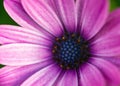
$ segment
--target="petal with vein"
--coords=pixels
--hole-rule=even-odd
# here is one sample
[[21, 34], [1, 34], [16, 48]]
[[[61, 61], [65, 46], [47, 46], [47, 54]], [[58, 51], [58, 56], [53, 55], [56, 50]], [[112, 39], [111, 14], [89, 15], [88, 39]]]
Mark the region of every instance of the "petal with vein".
[[105, 80], [103, 76], [99, 70], [94, 66], [90, 64], [86, 64], [85, 66], [84, 64], [80, 70], [80, 80], [81, 86], [106, 86]]
[[6, 66], [1, 69], [0, 70], [0, 86], [20, 86], [24, 81], [35, 73], [43, 68], [51, 63], [50, 61], [44, 61], [46, 62], [41, 62], [36, 64], [24, 66]]
[[30, 29], [17, 26], [7, 25], [0, 25], [0, 34], [1, 38], [0, 43], [6, 44], [7, 43], [13, 43], [18, 42], [29, 43], [38, 44], [49, 45], [49, 47], [52, 43], [52, 38], [51, 38], [47, 36], [43, 33], [39, 31], [37, 32]]
[[57, 64], [53, 64], [49, 66], [41, 70], [40, 70], [34, 74], [24, 82], [21, 86], [55, 86], [52, 84], [54, 84], [60, 74], [61, 70], [58, 66], [55, 65]]
[[109, 7], [108, 5], [109, 1], [107, 0], [76, 0], [76, 4], [77, 8], [76, 6], [77, 14], [78, 14], [77, 17], [78, 26], [82, 35], [87, 39], [91, 39], [92, 37], [96, 35], [103, 26], [108, 16], [109, 11]]
[[76, 69], [75, 71], [71, 71], [69, 70], [65, 72], [65, 74], [60, 78], [62, 79], [58, 81], [57, 86], [78, 86], [78, 79]]
[[24, 0], [21, 0], [23, 6], [25, 10], [33, 19], [35, 21], [43, 28], [50, 33], [57, 37], [61, 36], [63, 31], [63, 28], [61, 23], [58, 18], [58, 17], [48, 4], [44, 2], [46, 1], [42, 0], [26, 0], [28, 1]]
[[33, 64], [44, 61], [44, 60], [49, 59], [51, 58], [51, 54], [48, 48], [43, 46], [31, 44], [21, 43], [15, 43], [17, 44], [12, 44], [2, 45], [0, 48], [0, 64], [15, 66], [25, 65], [32, 64]]
[[97, 67], [109, 81], [115, 83], [116, 84], [120, 84], [120, 70], [113, 64], [106, 60], [99, 58], [91, 58], [91, 63]]

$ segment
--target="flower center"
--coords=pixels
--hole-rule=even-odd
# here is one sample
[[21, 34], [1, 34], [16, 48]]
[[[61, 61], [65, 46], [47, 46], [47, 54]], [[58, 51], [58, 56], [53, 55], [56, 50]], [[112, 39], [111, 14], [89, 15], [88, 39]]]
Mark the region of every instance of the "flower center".
[[78, 35], [76, 34], [72, 34], [70, 35], [64, 35], [64, 36], [60, 38], [56, 38], [56, 42], [54, 44], [52, 52], [53, 52], [54, 59], [60, 66], [61, 67], [64, 69], [74, 69], [79, 67], [82, 63], [86, 62], [87, 59], [88, 61], [89, 53], [89, 49], [87, 41], [86, 43], [85, 40]]

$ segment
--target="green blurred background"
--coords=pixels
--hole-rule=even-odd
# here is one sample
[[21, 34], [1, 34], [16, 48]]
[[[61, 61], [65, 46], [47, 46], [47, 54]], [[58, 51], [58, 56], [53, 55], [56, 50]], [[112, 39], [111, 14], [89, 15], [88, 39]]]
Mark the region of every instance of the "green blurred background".
[[[8, 15], [4, 9], [3, 4], [3, 0], [0, 0], [0, 24], [8, 24], [17, 25]], [[120, 0], [110, 0], [110, 11], [111, 11], [119, 7], [120, 7]], [[2, 65], [0, 65], [0, 68], [4, 66]]]

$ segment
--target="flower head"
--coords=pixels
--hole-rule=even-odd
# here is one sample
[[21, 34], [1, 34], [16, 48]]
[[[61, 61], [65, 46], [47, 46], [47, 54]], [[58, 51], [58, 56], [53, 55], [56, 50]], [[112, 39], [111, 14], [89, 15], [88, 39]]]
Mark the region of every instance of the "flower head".
[[1, 42], [0, 51], [0, 63], [6, 66], [0, 70], [0, 86], [116, 86], [120, 85], [120, 72], [119, 68], [120, 64], [119, 54], [120, 48], [120, 18], [119, 20], [120, 14], [120, 9], [118, 9], [109, 14], [109, 8], [108, 4], [109, 4], [108, 0], [4, 0], [4, 4], [5, 8], [8, 13], [20, 26], [6, 25], [0, 25], [0, 44]]

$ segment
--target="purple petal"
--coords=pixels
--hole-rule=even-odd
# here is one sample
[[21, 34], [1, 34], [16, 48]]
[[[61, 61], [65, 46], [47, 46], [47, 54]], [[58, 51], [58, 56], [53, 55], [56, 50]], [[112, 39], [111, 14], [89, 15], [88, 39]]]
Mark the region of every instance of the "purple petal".
[[95, 57], [91, 58], [91, 63], [99, 68], [99, 69], [107, 79], [111, 82], [119, 85], [120, 83], [120, 71], [116, 66], [109, 62], [103, 59], [97, 58], [93, 58]]
[[6, 44], [15, 43], [16, 41], [8, 38], [2, 37], [0, 37], [0, 44]]
[[[114, 11], [109, 14], [111, 15], [109, 15], [106, 23], [99, 33], [94, 37], [93, 42], [94, 43], [98, 42], [102, 40], [104, 39], [102, 38], [108, 37], [112, 35], [116, 35], [114, 34], [118, 32], [116, 31], [119, 31], [120, 23], [120, 18], [119, 20], [120, 13], [120, 9], [116, 9], [118, 10], [114, 10]], [[108, 33], [109, 31], [109, 35]]]
[[21, 26], [25, 27], [26, 28], [31, 28], [33, 30], [38, 30], [34, 28], [40, 28], [29, 16], [25, 11], [22, 6], [20, 0], [4, 0], [4, 5], [5, 9], [7, 12], [13, 19], [14, 20]]
[[75, 1], [73, 0], [47, 0], [48, 4], [52, 7], [53, 10], [58, 12], [58, 15], [64, 24], [68, 32], [75, 32], [75, 27], [76, 29], [75, 25], [76, 21], [75, 20]]
[[41, 32], [39, 31], [34, 31], [30, 29], [20, 27], [16, 26], [5, 25], [1, 25], [0, 28], [0, 37], [1, 35], [0, 43], [4, 44], [11, 43], [22, 42], [26, 43], [41, 44], [50, 46], [52, 43], [49, 39], [52, 39]]
[[110, 13], [107, 21], [111, 21], [113, 18], [113, 20], [118, 18], [119, 21], [120, 19], [117, 17], [120, 16], [120, 8], [117, 8]]
[[80, 78], [81, 86], [105, 86], [105, 81], [100, 71], [94, 66], [90, 64], [86, 64], [85, 66], [84, 64], [80, 70], [79, 69], [80, 73]]
[[57, 36], [57, 37], [62, 35], [63, 29], [63, 28], [60, 21], [59, 20], [56, 14], [55, 13], [47, 3], [46, 4], [44, 0], [26, 0], [28, 1], [24, 0], [21, 0], [23, 6], [26, 11], [34, 20], [35, 21], [42, 27], [46, 30], [51, 33], [55, 36]]
[[22, 43], [19, 43], [15, 44], [10, 44], [4, 45], [0, 47], [0, 63], [6, 65], [10, 65], [14, 66], [21, 65], [25, 65], [32, 64], [44, 61], [47, 59], [50, 59], [51, 55], [51, 54], [48, 48], [47, 47], [39, 46], [41, 45], [28, 44]]
[[81, 31], [80, 31], [83, 35], [84, 37], [85, 35], [86, 39], [89, 39], [93, 37], [101, 28], [104, 24], [106, 19], [108, 16], [108, 11], [109, 13], [108, 7], [109, 9], [108, 2], [109, 4], [108, 0], [78, 0], [76, 1], [77, 7], [77, 11], [78, 17], [77, 15], [78, 26]]
[[19, 86], [29, 77], [36, 72], [40, 70], [44, 67], [50, 64], [50, 61], [44, 61], [46, 62], [42, 62], [37, 64], [25, 66], [20, 67], [20, 66], [15, 67], [17, 66], [6, 66], [1, 69], [0, 70], [0, 86]]
[[119, 67], [120, 67], [120, 57], [119, 56], [117, 57], [101, 57], [104, 59], [114, 64]]
[[20, 0], [10, 0], [13, 1], [20, 3]]
[[105, 86], [119, 86], [119, 84], [115, 84], [111, 82], [107, 82], [107, 85]]
[[75, 71], [71, 71], [69, 70], [65, 72], [65, 74], [60, 78], [62, 79], [58, 81], [57, 86], [78, 86], [78, 79], [76, 69]]
[[44, 0], [54, 11], [58, 16], [59, 17], [60, 16], [58, 12], [58, 8], [57, 10], [58, 6], [57, 8], [55, 2], [57, 1], [53, 0]]
[[51, 65], [41, 70], [34, 74], [24, 82], [21, 86], [55, 86], [52, 84], [54, 84], [60, 74], [61, 70], [60, 68], [56, 66], [56, 64], [52, 65]]
[[119, 43], [120, 45], [120, 29], [119, 31], [120, 25], [120, 17], [119, 19], [120, 15], [120, 9], [118, 9], [116, 10], [110, 14], [109, 18], [108, 16], [108, 20], [107, 22], [103, 28], [92, 41], [93, 41], [91, 45], [93, 50], [93, 54], [104, 56], [118, 56], [119, 54], [120, 48]]
[[[111, 35], [110, 37], [105, 39], [105, 38], [103, 38], [104, 40], [101, 41], [94, 44], [91, 48], [91, 53], [98, 56], [118, 56], [119, 55], [120, 47], [120, 36], [114, 36], [112, 37]], [[120, 32], [119, 30], [118, 32]]]
[[46, 31], [42, 28], [41, 29], [40, 25], [37, 24], [26, 12], [21, 4], [21, 0], [4, 0], [4, 5], [5, 9], [11, 18], [13, 18], [13, 20], [15, 20], [20, 26], [31, 29], [35, 31], [39, 31], [38, 30], [42, 32], [43, 33], [44, 33], [49, 36], [54, 36], [52, 35]]

